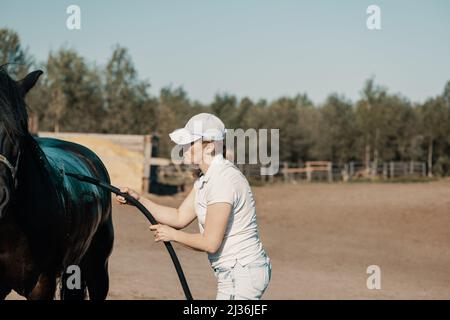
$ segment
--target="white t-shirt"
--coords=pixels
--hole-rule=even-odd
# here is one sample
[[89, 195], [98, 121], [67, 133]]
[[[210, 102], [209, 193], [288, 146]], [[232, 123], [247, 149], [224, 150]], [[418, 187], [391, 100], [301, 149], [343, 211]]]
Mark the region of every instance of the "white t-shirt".
[[243, 266], [257, 259], [264, 251], [259, 235], [257, 225], [255, 203], [250, 186], [246, 178], [240, 171], [231, 161], [224, 159], [222, 155], [218, 154], [214, 158], [205, 174], [196, 180], [194, 184], [195, 192], [195, 209], [198, 219], [200, 232], [203, 233], [204, 229], [208, 205], [220, 202], [231, 203], [232, 210], [221, 246], [216, 253], [207, 255], [212, 267], [215, 268], [220, 266], [233, 267], [238, 260]]

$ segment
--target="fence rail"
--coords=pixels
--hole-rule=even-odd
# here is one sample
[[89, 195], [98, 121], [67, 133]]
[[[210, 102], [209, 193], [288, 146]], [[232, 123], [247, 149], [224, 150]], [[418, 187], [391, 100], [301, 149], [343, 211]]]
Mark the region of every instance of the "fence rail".
[[311, 162], [302, 164], [284, 162], [280, 171], [285, 181], [305, 180], [308, 181], [318, 180], [323, 181], [348, 181], [352, 180], [380, 178], [385, 180], [404, 177], [427, 177], [427, 166], [425, 162], [413, 161], [404, 162], [400, 161], [391, 161], [387, 162], [381, 162], [376, 164], [372, 161], [367, 167], [364, 163], [354, 162], [350, 162], [343, 165], [339, 165], [328, 162], [323, 162], [321, 167], [310, 166]]
[[322, 181], [326, 182], [341, 181], [346, 181], [377, 178], [386, 180], [405, 177], [427, 177], [427, 166], [425, 162], [413, 161], [403, 162], [399, 161], [381, 162], [376, 165], [372, 161], [367, 168], [364, 163], [356, 162], [351, 162], [341, 165], [326, 161], [312, 161], [303, 163], [282, 162], [277, 174], [273, 176], [262, 176], [260, 172], [260, 165], [240, 164], [237, 165], [247, 178], [251, 178], [252, 180], [271, 181], [277, 180], [294, 182], [292, 181]]

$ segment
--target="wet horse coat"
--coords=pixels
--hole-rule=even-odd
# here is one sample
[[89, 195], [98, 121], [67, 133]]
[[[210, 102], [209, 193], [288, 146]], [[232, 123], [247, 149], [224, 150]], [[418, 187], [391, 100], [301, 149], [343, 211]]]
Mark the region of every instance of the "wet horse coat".
[[[51, 138], [33, 138], [26, 128], [18, 135], [8, 135], [6, 125], [7, 119], [3, 119], [3, 129], [0, 133], [0, 153], [13, 162], [18, 161], [16, 177], [12, 176], [7, 167], [0, 163], [0, 188], [6, 196], [0, 193], [1, 208], [0, 215], [0, 298], [4, 298], [12, 289], [29, 299], [54, 298], [57, 280], [61, 275], [61, 299], [84, 298], [87, 287], [90, 299], [105, 299], [109, 287], [108, 270], [108, 260], [113, 244], [113, 229], [111, 211], [111, 194], [101, 188], [75, 180], [64, 175], [64, 170], [91, 176], [109, 183], [109, 177], [106, 169], [99, 158], [90, 150], [80, 145]], [[26, 108], [23, 99], [17, 97], [24, 83], [12, 80], [4, 71], [0, 71], [0, 111], [18, 112], [20, 108]], [[71, 289], [66, 286], [66, 278], [71, 275], [65, 272], [70, 265], [78, 265], [81, 270], [81, 289]], [[30, 74], [32, 86], [40, 75]], [[2, 124], [2, 114], [0, 114], [0, 124]], [[16, 108], [11, 111], [6, 108]]]

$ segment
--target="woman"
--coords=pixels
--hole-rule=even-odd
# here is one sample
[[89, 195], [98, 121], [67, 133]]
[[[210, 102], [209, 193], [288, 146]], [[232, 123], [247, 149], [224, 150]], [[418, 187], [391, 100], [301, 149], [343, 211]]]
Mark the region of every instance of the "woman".
[[[212, 114], [202, 113], [191, 118], [184, 128], [177, 129], [168, 136], [183, 149], [183, 161], [198, 168], [198, 175], [193, 188], [178, 209], [160, 205], [139, 195], [136, 191], [125, 188], [120, 189], [138, 200], [152, 213], [159, 224], [149, 227], [154, 233], [155, 241], [174, 241], [193, 249], [206, 252], [218, 282], [216, 299], [226, 300], [231, 299], [260, 299], [265, 291], [271, 278], [272, 266], [259, 238], [256, 216], [255, 204], [250, 186], [244, 175], [229, 160], [225, 159], [223, 149], [226, 130], [222, 121]], [[192, 234], [180, 230], [189, 225], [196, 218], [198, 218], [200, 233]], [[127, 202], [122, 196], [116, 196], [117, 201], [123, 205]]]

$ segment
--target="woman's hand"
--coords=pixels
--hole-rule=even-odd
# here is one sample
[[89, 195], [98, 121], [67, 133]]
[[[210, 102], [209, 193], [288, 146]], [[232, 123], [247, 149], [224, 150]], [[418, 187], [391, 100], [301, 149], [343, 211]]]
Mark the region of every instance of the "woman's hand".
[[[119, 188], [122, 193], [126, 193], [137, 200], [141, 199], [140, 198], [140, 194], [137, 192], [129, 188], [125, 187], [120, 187], [122, 188]], [[116, 201], [120, 204], [128, 204], [126, 200], [123, 196], [117, 195], [116, 196]]]
[[158, 224], [156, 225], [152, 225], [148, 228], [156, 233], [154, 234], [155, 238], [156, 243], [157, 242], [162, 241], [166, 242], [175, 240], [177, 230], [169, 226], [165, 225]]

